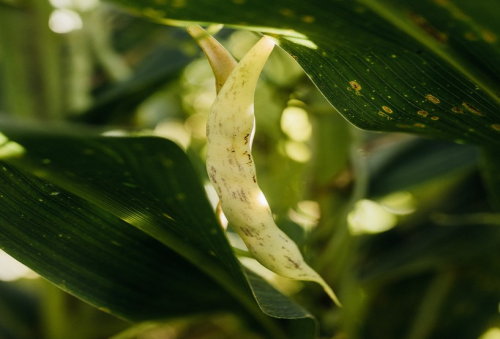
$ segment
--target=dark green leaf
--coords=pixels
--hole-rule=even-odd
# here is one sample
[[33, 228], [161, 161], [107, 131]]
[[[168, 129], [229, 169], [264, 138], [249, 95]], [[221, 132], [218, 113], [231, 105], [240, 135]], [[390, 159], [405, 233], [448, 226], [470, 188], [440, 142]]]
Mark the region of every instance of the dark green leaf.
[[[4, 216], [11, 232], [18, 232], [5, 241], [5, 248], [30, 266], [38, 267], [50, 280], [98, 306], [132, 319], [145, 319], [157, 317], [163, 307], [169, 308], [168, 298], [180, 302], [188, 291], [194, 289], [202, 293], [199, 306], [188, 303], [198, 298], [198, 292], [186, 297], [188, 302], [177, 306], [176, 312], [192, 310], [206, 310], [211, 302], [215, 309], [228, 308], [227, 302], [236, 300], [276, 337], [283, 337], [282, 331], [256, 308], [248, 281], [215, 217], [204, 191], [186, 155], [172, 142], [166, 139], [147, 137], [109, 137], [84, 135], [77, 133], [49, 133], [46, 129], [8, 126], [4, 124], [3, 132], [10, 138], [0, 151], [8, 162], [48, 180], [52, 184], [8, 170], [5, 180], [14, 180], [5, 186], [20, 196], [9, 203]], [[306, 322], [308, 331], [314, 328], [314, 323], [306, 312], [260, 281], [253, 289], [264, 312], [274, 317], [297, 319]], [[121, 255], [124, 248], [131, 248], [132, 262], [152, 262], [152, 267], [143, 267], [137, 275], [130, 283], [135, 287], [141, 277], [146, 276], [153, 281], [142, 286], [146, 291], [135, 293], [129, 289], [116, 291], [122, 296], [118, 300], [121, 304], [115, 305], [112, 291], [131, 269]], [[133, 311], [127, 309], [137, 301], [133, 298], [148, 299], [155, 307], [138, 308]], [[26, 152], [18, 157], [9, 155], [7, 151], [16, 141]], [[164, 299], [153, 295], [174, 275], [173, 288], [160, 294]], [[25, 225], [30, 232], [26, 233], [18, 229], [26, 209], [30, 212], [30, 222]], [[40, 255], [42, 248], [55, 258], [50, 265], [44, 265], [47, 253]], [[60, 229], [52, 230], [52, 220], [57, 220], [62, 213]], [[102, 286], [89, 290], [88, 283], [94, 280], [101, 281]], [[172, 265], [167, 274], [158, 267], [162, 263], [166, 266]], [[86, 231], [92, 227], [97, 228], [94, 239]], [[262, 305], [275, 303], [277, 308], [272, 311]], [[31, 242], [37, 244], [24, 254], [23, 250]], [[110, 256], [109, 260], [98, 261], [104, 252]], [[159, 251], [158, 254], [137, 251], [143, 249]], [[51, 251], [52, 240], [61, 246]], [[50, 211], [45, 211], [44, 203], [53, 205]], [[82, 222], [86, 226], [68, 227]], [[67, 235], [68, 241], [57, 243]], [[222, 296], [216, 291], [225, 291], [226, 296]], [[116, 261], [123, 262], [113, 269]], [[125, 239], [120, 238], [127, 229]], [[53, 183], [64, 189], [54, 188]], [[93, 270], [83, 268], [97, 266]], [[67, 213], [68, 222], [63, 224]], [[132, 298], [124, 297], [130, 293]]]
[[255, 294], [256, 299], [261, 309], [267, 314], [274, 317], [284, 319], [294, 319], [294, 321], [283, 322], [287, 331], [292, 338], [303, 339], [312, 339], [316, 337], [316, 321], [310, 314], [299, 307], [289, 299], [285, 297], [266, 282], [262, 278], [251, 271], [247, 270], [247, 275]]
[[478, 152], [475, 147], [467, 145], [459, 145], [443, 141], [432, 141], [424, 139], [411, 139], [389, 144], [385, 147], [379, 149], [369, 158], [370, 170], [370, 188], [369, 195], [374, 196], [380, 196], [402, 190], [409, 190], [413, 187], [432, 180], [437, 181], [445, 177], [473, 169], [477, 166]]
[[[500, 144], [500, 111], [498, 61], [500, 57], [496, 27], [491, 25], [491, 32], [481, 28], [481, 16], [462, 16], [463, 12], [450, 1], [414, 1], [402, 3], [388, 0], [330, 1], [235, 1], [230, 0], [185, 2], [180, 7], [174, 2], [163, 3], [143, 0], [113, 0], [155, 20], [176, 20], [223, 23], [241, 28], [265, 32], [275, 35], [283, 48], [295, 58], [324, 95], [343, 116], [361, 128], [388, 131], [402, 131], [458, 141], [492, 145]], [[479, 0], [475, 6], [485, 3], [484, 11], [492, 9], [491, 1]]]
[[0, 173], [0, 220], [2, 227], [0, 235], [0, 244], [3, 249], [67, 292], [71, 293], [103, 310], [129, 320], [136, 321], [195, 313], [212, 310], [219, 305], [223, 309], [234, 303], [234, 299], [197, 268], [161, 243], [102, 209], [50, 183], [20, 172], [3, 163]]
[[485, 181], [486, 186], [491, 199], [490, 199], [493, 206], [497, 211], [500, 211], [500, 150], [493, 148], [484, 148], [482, 154], [482, 170]]

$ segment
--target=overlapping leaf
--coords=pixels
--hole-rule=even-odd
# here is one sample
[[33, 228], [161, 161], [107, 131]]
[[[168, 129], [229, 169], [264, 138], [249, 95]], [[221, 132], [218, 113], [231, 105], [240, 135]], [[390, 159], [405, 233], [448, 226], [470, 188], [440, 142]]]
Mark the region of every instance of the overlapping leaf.
[[[72, 293], [102, 309], [124, 318], [135, 321], [206, 311], [220, 304], [223, 308], [235, 302], [220, 287], [186, 260], [151, 237], [98, 207], [56, 186], [3, 164], [0, 174], [0, 221], [1, 225], [0, 244], [5, 250], [49, 280], [68, 292]], [[201, 283], [207, 290], [196, 288]]]
[[[174, 20], [221, 23], [276, 35], [285, 50], [297, 60], [320, 90], [338, 111], [351, 122], [362, 128], [377, 130], [410, 132], [458, 141], [490, 145], [500, 145], [500, 91], [498, 61], [500, 57], [498, 39], [498, 25], [483, 22], [479, 11], [467, 15], [452, 0], [436, 1], [432, 0], [401, 2], [387, 0], [329, 1], [227, 1], [172, 1], [162, 2], [142, 0], [112, 0], [159, 22], [180, 24]], [[485, 0], [475, 2], [475, 7], [482, 7], [485, 12], [494, 9], [494, 4]]]
[[[64, 289], [101, 308], [130, 320], [140, 320], [218, 309], [235, 309], [243, 310], [257, 319], [271, 333], [281, 338], [285, 333], [262, 313], [255, 302], [249, 283], [217, 222], [194, 170], [183, 152], [172, 142], [161, 138], [141, 137], [131, 138], [92, 136], [83, 136], [78, 133], [55, 133], [46, 129], [22, 127], [7, 127], [4, 123], [3, 132], [11, 140], [4, 143], [1, 153], [6, 161], [18, 168], [35, 174], [43, 180], [5, 165], [1, 173], [3, 196], [0, 207], [2, 221], [1, 244], [7, 251]], [[253, 279], [259, 283], [252, 287], [262, 311], [274, 317], [289, 319], [307, 324], [307, 337], [314, 337], [314, 321], [306, 312], [270, 287], [262, 289], [266, 282]], [[20, 144], [25, 153], [18, 156], [8, 156], [7, 147]], [[272, 310], [266, 304], [276, 306]]]

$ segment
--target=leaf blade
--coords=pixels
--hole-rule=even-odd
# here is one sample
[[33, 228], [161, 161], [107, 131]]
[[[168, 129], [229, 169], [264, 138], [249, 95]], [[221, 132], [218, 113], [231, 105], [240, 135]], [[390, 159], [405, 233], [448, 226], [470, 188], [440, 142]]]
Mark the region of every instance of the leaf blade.
[[[178, 25], [188, 21], [222, 23], [235, 27], [263, 32], [279, 38], [280, 45], [296, 59], [319, 89], [330, 102], [345, 118], [358, 127], [371, 130], [412, 133], [450, 140], [491, 146], [500, 144], [500, 101], [498, 97], [500, 86], [496, 80], [490, 77], [488, 64], [484, 58], [473, 57], [475, 53], [464, 53], [463, 49], [474, 50], [474, 42], [459, 37], [455, 39], [440, 38], [440, 30], [433, 31], [433, 25], [440, 20], [463, 26], [459, 31], [448, 28], [447, 34], [451, 35], [477, 30], [477, 17], [464, 22], [445, 11], [436, 11], [440, 16], [428, 19], [421, 16], [445, 2], [424, 1], [425, 6], [418, 2], [391, 7], [392, 1], [372, 0], [324, 2], [317, 0], [305, 4], [297, 1], [278, 1], [270, 3], [262, 0], [249, 2], [226, 2], [200, 1], [177, 8], [170, 4], [153, 4], [137, 0], [121, 0], [116, 2], [131, 8], [154, 20], [162, 20], [168, 15], [168, 20], [179, 20]], [[480, 48], [496, 60], [500, 55], [497, 43], [483, 41]], [[494, 30], [489, 39], [494, 39]]]

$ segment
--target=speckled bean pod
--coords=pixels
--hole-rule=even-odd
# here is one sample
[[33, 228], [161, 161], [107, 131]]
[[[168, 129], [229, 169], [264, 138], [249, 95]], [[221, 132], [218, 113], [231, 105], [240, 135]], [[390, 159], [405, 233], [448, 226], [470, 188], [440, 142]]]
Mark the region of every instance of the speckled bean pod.
[[[243, 58], [226, 79], [222, 77], [216, 81], [223, 84], [213, 105], [207, 121], [207, 148], [206, 165], [209, 177], [219, 196], [223, 212], [231, 225], [240, 236], [255, 259], [268, 269], [282, 276], [296, 280], [313, 281], [319, 283], [336, 304], [341, 305], [334, 293], [318, 273], [305, 262], [298, 247], [286, 234], [277, 227], [266, 199], [258, 184], [255, 166], [251, 151], [254, 128], [254, 94], [259, 76], [275, 44], [272, 38], [263, 37]], [[215, 48], [223, 50], [207, 53], [207, 46], [200, 43], [208, 57], [220, 54], [227, 58], [229, 53], [220, 45]], [[211, 60], [212, 67], [219, 62]], [[215, 74], [222, 72], [213, 70]]]

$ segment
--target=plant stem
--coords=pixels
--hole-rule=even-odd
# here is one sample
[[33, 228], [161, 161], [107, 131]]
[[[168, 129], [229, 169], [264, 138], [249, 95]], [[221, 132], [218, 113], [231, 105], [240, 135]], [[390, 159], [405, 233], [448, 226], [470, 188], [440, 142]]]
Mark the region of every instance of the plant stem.
[[39, 281], [43, 284], [42, 314], [44, 329], [44, 338], [49, 339], [67, 339], [68, 330], [71, 326], [68, 321], [67, 316], [67, 311], [65, 305], [66, 297], [66, 293], [61, 290], [52, 284], [44, 280]]
[[61, 119], [63, 112], [61, 72], [60, 37], [50, 30], [48, 24], [52, 8], [49, 2], [45, 0], [27, 0], [22, 8], [6, 7], [0, 11], [0, 21], [2, 25], [0, 32], [0, 46], [3, 69], [4, 84], [8, 103], [6, 109], [8, 113], [21, 118], [52, 119]]
[[102, 9], [98, 8], [93, 10], [83, 17], [84, 21], [84, 27], [88, 22], [87, 29], [92, 49], [99, 62], [108, 75], [112, 80], [117, 82], [122, 81], [131, 76], [132, 71], [121, 56], [113, 50], [110, 35], [111, 31], [110, 27], [106, 26], [105, 17], [105, 13]]
[[424, 339], [429, 338], [431, 332], [435, 326], [441, 309], [451, 288], [454, 281], [454, 274], [450, 271], [439, 271], [436, 275], [432, 282], [431, 282], [423, 299], [412, 326], [406, 339]]

